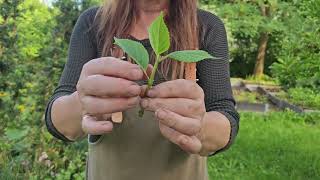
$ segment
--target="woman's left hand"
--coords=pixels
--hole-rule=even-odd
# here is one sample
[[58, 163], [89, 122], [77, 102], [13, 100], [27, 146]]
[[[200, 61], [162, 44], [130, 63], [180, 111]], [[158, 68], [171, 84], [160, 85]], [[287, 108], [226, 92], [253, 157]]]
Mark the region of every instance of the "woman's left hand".
[[147, 92], [147, 97], [142, 99], [141, 105], [145, 110], [154, 111], [157, 119], [159, 120], [159, 124], [160, 130], [164, 137], [181, 147], [185, 151], [194, 154], [199, 154], [202, 149], [202, 124], [203, 118], [206, 113], [204, 98], [204, 93], [201, 87], [195, 82], [183, 79], [179, 79], [162, 83], [154, 87]]

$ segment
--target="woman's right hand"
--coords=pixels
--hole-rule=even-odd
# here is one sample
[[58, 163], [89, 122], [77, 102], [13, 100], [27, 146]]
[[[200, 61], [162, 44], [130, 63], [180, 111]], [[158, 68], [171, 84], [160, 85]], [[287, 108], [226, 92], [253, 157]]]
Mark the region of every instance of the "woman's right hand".
[[85, 133], [92, 135], [99, 135], [111, 132], [113, 128], [113, 124], [110, 120], [111, 114], [117, 112], [121, 112], [134, 107], [139, 104], [140, 100], [139, 94], [140, 95], [142, 88], [136, 83], [133, 81], [143, 79], [143, 73], [138, 65], [111, 57], [105, 57], [96, 59], [90, 61], [84, 65], [77, 85], [77, 91], [79, 96], [83, 111], [82, 128]]

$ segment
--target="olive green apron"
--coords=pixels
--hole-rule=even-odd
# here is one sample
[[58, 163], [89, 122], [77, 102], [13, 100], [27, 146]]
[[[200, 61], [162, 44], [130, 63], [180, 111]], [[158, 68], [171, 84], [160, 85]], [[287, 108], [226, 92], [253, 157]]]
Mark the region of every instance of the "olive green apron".
[[123, 112], [123, 123], [115, 126], [113, 132], [99, 137], [94, 143], [89, 141], [89, 151], [87, 163], [87, 179], [90, 180], [208, 180], [206, 158], [195, 155], [191, 155], [185, 152], [162, 136], [159, 129], [158, 122], [155, 118], [154, 113], [146, 111], [142, 119], [138, 115], [139, 107]]

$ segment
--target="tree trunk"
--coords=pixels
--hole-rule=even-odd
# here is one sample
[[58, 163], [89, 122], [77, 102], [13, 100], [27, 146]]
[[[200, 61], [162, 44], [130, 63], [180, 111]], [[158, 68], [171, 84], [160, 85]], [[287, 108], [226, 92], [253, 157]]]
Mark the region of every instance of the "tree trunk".
[[254, 76], [259, 77], [261, 77], [263, 75], [264, 71], [264, 65], [266, 54], [268, 40], [269, 36], [268, 33], [261, 33], [260, 36], [259, 47], [257, 56], [256, 61], [254, 72]]
[[[260, 35], [259, 45], [258, 50], [255, 67], [254, 72], [254, 76], [256, 77], [260, 77], [263, 75], [264, 71], [264, 64], [266, 55], [267, 45], [269, 37], [269, 36], [268, 32], [261, 32]], [[269, 17], [270, 15], [270, 13], [269, 8], [267, 4], [260, 5], [261, 15], [265, 17]]]

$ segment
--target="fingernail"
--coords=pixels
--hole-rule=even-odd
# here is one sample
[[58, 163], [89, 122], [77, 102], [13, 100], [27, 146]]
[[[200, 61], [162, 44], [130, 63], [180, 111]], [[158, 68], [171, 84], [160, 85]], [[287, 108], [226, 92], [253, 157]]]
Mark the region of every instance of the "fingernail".
[[151, 98], [155, 97], [155, 91], [153, 90], [148, 90], [147, 95], [149, 97], [153, 97]]
[[160, 119], [164, 119], [165, 118], [167, 114], [163, 109], [160, 109], [156, 111], [156, 117], [158, 117]]

